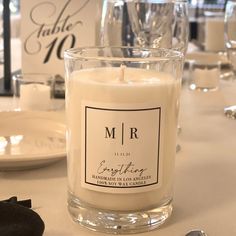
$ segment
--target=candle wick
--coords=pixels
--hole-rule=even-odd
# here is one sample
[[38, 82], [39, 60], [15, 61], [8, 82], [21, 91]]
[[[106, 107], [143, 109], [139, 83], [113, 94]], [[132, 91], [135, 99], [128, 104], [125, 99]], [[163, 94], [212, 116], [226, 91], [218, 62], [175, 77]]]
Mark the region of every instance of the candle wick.
[[121, 81], [125, 81], [124, 75], [126, 66], [123, 64], [121, 64], [120, 69], [120, 73], [119, 80]]

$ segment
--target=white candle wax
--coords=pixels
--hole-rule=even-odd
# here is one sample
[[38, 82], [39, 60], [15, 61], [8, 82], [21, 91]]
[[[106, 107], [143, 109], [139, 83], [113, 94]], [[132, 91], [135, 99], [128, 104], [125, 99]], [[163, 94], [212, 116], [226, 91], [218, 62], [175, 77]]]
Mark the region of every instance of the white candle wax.
[[220, 72], [219, 68], [207, 69], [208, 68], [203, 69], [199, 69], [195, 68], [193, 72], [193, 79], [196, 86], [196, 87], [201, 88], [206, 88], [211, 89], [209, 88], [214, 88], [218, 87], [219, 83]]
[[[69, 79], [67, 85], [67, 98], [66, 107], [68, 131], [68, 174], [69, 190], [73, 195], [78, 197], [83, 201], [99, 208], [114, 210], [136, 210], [155, 206], [163, 203], [167, 201], [172, 188], [176, 139], [177, 114], [178, 109], [177, 105], [180, 91], [180, 81], [176, 80], [170, 75], [163, 73], [141, 69], [123, 68], [125, 73], [121, 73], [120, 68], [100, 68], [74, 72]], [[161, 107], [160, 130], [160, 166], [159, 170], [160, 174], [160, 181], [157, 188], [150, 186], [144, 187], [144, 191], [140, 188], [135, 189], [133, 193], [131, 188], [126, 189], [104, 188], [92, 185], [89, 190], [84, 184], [84, 152], [82, 151], [85, 145], [89, 145], [90, 140], [83, 141], [84, 133], [84, 115], [90, 116], [84, 110], [84, 104], [90, 106], [95, 104], [97, 107], [118, 109], [122, 108], [127, 109], [132, 109], [152, 107]], [[92, 148], [87, 150], [87, 155], [90, 155], [93, 160], [87, 160], [91, 168], [86, 174], [97, 177], [92, 170], [98, 170], [99, 163], [99, 153], [103, 148], [103, 141], [96, 137], [101, 132], [96, 124], [102, 123], [103, 116], [100, 117], [100, 113], [94, 113], [100, 109], [95, 109], [92, 114], [99, 114], [97, 115], [91, 115], [86, 122], [92, 122], [94, 126], [88, 126], [88, 132], [94, 132], [91, 138], [97, 140], [93, 144]], [[156, 156], [152, 157], [148, 150], [158, 141], [147, 137], [137, 145], [143, 147], [136, 152], [140, 152], [147, 148], [147, 155], [143, 156], [141, 165], [145, 168], [151, 168], [155, 163]], [[133, 125], [132, 121], [143, 115], [143, 113], [130, 112], [132, 119], [127, 122]], [[113, 155], [110, 159], [122, 159], [122, 164], [127, 163], [128, 157]], [[112, 180], [120, 176], [125, 173], [124, 169], [118, 173], [113, 173]], [[121, 146], [126, 151], [132, 149], [134, 144], [130, 142], [127, 146]], [[103, 153], [112, 152], [109, 147], [114, 147], [112, 142]], [[149, 127], [145, 120], [142, 120], [143, 127]], [[137, 182], [127, 181], [127, 185], [137, 184]], [[112, 122], [116, 115], [108, 121]], [[102, 180], [92, 180], [100, 183]], [[109, 109], [108, 115], [113, 114]], [[124, 75], [124, 79], [120, 79], [121, 75]], [[108, 168], [115, 168], [113, 165]], [[122, 119], [126, 119], [125, 114]], [[143, 146], [143, 142], [148, 144]], [[108, 135], [112, 136], [111, 131]], [[144, 177], [148, 179], [149, 175]]]
[[24, 110], [24, 109], [39, 110], [46, 110], [50, 109], [51, 103], [51, 90], [50, 86], [41, 84], [31, 83], [33, 84], [21, 84], [20, 87], [20, 108]]

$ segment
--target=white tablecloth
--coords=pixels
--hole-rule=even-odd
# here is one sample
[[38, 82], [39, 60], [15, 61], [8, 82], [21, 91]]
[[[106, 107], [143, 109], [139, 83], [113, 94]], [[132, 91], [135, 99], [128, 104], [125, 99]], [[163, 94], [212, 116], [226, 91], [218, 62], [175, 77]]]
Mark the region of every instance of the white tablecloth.
[[[181, 146], [181, 151], [176, 154], [176, 174], [174, 204], [174, 209], [173, 214], [167, 223], [157, 230], [143, 234], [141, 235], [150, 236], [183, 236], [189, 229], [200, 228], [204, 230], [211, 236], [231, 236], [236, 235], [236, 226], [235, 222], [236, 208], [236, 120], [230, 120], [223, 115], [223, 108], [229, 100], [236, 103], [236, 82], [222, 82], [220, 91], [207, 93], [199, 92], [193, 92], [183, 87], [180, 117], [180, 124], [182, 128], [182, 132], [179, 137], [179, 143]], [[67, 210], [66, 197], [67, 199], [66, 160], [64, 160], [43, 168], [28, 171], [8, 172], [0, 172], [0, 199], [4, 199], [16, 195], [20, 199], [24, 199], [31, 198], [33, 203], [33, 209], [40, 214], [46, 225], [45, 236], [78, 236], [76, 235], [88, 236], [103, 235], [103, 234], [92, 232], [72, 222]], [[7, 98], [0, 98], [0, 108], [4, 109], [8, 101]]]

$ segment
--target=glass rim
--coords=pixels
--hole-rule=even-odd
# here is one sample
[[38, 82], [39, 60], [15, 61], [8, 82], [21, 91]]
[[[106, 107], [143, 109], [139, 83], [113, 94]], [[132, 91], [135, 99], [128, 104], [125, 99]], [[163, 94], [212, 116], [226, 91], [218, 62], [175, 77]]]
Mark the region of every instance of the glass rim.
[[55, 76], [53, 74], [47, 73], [17, 73], [12, 76], [13, 81], [17, 81], [15, 80], [22, 81], [27, 81], [38, 82], [49, 81], [53, 81], [55, 80]]
[[[154, 62], [158, 61], [175, 60], [181, 60], [185, 59], [183, 53], [175, 49], [161, 48], [136, 47], [130, 46], [90, 46], [86, 47], [80, 47], [68, 49], [64, 51], [64, 59], [85, 60], [106, 61], [112, 61], [117, 62], [121, 61], [138, 62]], [[133, 57], [124, 56], [124, 57], [114, 55], [104, 56], [98, 56], [100, 55], [92, 56], [86, 55], [86, 53], [91, 52], [98, 52], [102, 50], [104, 51], [107, 50], [133, 50], [137, 52], [148, 52], [152, 53], [150, 57], [143, 57], [139, 56]]]

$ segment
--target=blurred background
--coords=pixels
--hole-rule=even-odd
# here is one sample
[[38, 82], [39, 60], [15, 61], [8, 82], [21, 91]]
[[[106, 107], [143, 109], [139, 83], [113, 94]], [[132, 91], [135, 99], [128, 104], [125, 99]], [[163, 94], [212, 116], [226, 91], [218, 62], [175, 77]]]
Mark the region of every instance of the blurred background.
[[[224, 16], [226, 1], [228, 0], [188, 0], [189, 39], [188, 53], [189, 52], [198, 50], [202, 51], [213, 52], [225, 52], [224, 31]], [[16, 52], [15, 48], [19, 48], [17, 55], [16, 54], [12, 55], [12, 63], [11, 67], [13, 72], [21, 67], [21, 53], [20, 48], [21, 42], [20, 38], [21, 32], [21, 0], [10, 0], [10, 4], [9, 6], [11, 14], [11, 46], [13, 51]], [[3, 28], [2, 17], [0, 17], [0, 64], [3, 64], [2, 54], [3, 52], [3, 41], [2, 37], [3, 33]], [[99, 24], [97, 22], [97, 32], [96, 36], [97, 38], [96, 44], [101, 43], [100, 38], [99, 32], [101, 25], [101, 20], [98, 20]], [[0, 0], [0, 16], [2, 16], [3, 8], [3, 1], [5, 0]], [[100, 6], [107, 0], [92, 0], [92, 2], [99, 2]], [[2, 71], [0, 71], [0, 78], [4, 77]], [[133, 32], [128, 32], [127, 36], [132, 35]], [[117, 38], [117, 31], [113, 35]], [[101, 12], [97, 13], [102, 16]], [[98, 11], [102, 11], [101, 7]], [[217, 32], [217, 36], [216, 38], [215, 32]], [[91, 37], [89, 35], [85, 37]]]
[[[190, 35], [190, 39], [193, 38], [197, 38], [202, 39], [203, 35], [198, 35], [196, 34], [201, 34], [201, 29], [197, 29], [196, 25], [201, 24], [204, 19], [210, 17], [219, 16], [223, 15], [225, 6], [227, 0], [189, 0], [189, 10], [190, 30], [191, 28]], [[14, 20], [19, 18], [16, 16], [20, 15], [20, 0], [11, 0], [10, 3], [10, 8], [12, 16], [12, 24], [14, 24]], [[3, 6], [3, 0], [0, 0], [0, 14], [2, 14]], [[13, 38], [14, 34], [12, 34]], [[17, 33], [16, 36], [18, 36]], [[13, 32], [16, 33], [18, 32]]]

